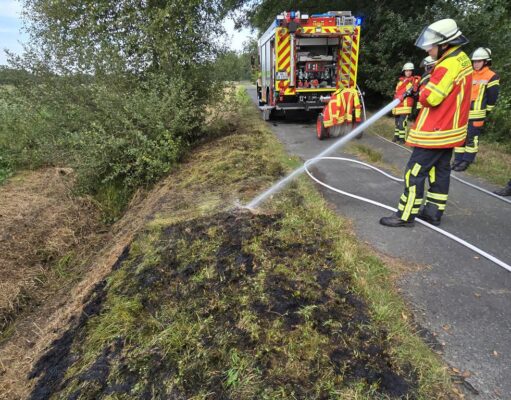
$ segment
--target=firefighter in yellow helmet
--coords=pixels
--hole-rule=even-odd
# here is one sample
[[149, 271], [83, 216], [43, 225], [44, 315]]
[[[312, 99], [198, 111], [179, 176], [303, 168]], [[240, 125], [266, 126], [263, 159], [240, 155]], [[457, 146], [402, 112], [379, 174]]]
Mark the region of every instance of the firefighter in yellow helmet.
[[488, 115], [494, 108], [499, 94], [499, 77], [495, 72], [490, 69], [491, 61], [491, 50], [488, 48], [479, 47], [472, 53], [471, 58], [474, 70], [471, 94], [471, 108], [469, 118], [468, 132], [466, 142], [463, 146], [456, 147], [455, 152], [455, 159], [452, 168], [455, 171], [464, 171], [474, 162], [478, 149], [479, 137], [481, 133], [486, 119]]
[[[439, 225], [447, 202], [450, 179], [450, 164], [453, 148], [464, 144], [466, 136], [470, 106], [470, 90], [472, 86], [472, 66], [469, 58], [460, 47], [468, 42], [453, 19], [443, 19], [426, 27], [415, 42], [416, 46], [428, 52], [431, 57], [436, 60], [429, 82], [419, 91], [419, 101], [422, 105], [416, 122], [410, 130], [406, 143], [414, 148], [404, 173], [405, 187], [399, 202], [397, 214], [379, 219], [382, 225], [393, 227], [412, 227], [416, 216], [434, 225]], [[429, 189], [422, 209], [425, 185], [427, 178], [429, 182]]]
[[[407, 96], [392, 111], [395, 118], [395, 128], [393, 142], [404, 143], [407, 125], [411, 113], [412, 113], [414, 102], [413, 96]], [[403, 96], [405, 92], [410, 90], [416, 92], [418, 88], [419, 77], [413, 75], [414, 69], [414, 64], [410, 62], [406, 62], [402, 68], [402, 71], [396, 86], [394, 98], [399, 98]]]

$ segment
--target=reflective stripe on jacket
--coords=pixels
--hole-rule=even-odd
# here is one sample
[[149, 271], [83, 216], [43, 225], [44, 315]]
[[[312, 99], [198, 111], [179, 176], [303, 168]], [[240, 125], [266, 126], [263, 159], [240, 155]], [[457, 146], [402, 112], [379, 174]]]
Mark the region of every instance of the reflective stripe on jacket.
[[[427, 84], [431, 76], [430, 72], [425, 72], [422, 76], [419, 83], [419, 93]], [[418, 100], [417, 102], [416, 106], [417, 110], [419, 110], [424, 107], [422, 105]]]
[[414, 147], [431, 148], [450, 148], [463, 145], [467, 132], [468, 119], [470, 107], [470, 94], [472, 83], [472, 67], [470, 58], [460, 49], [460, 45], [449, 49], [437, 62], [431, 74], [430, 80], [420, 92], [419, 100], [423, 107], [420, 111], [415, 124], [411, 129], [406, 143]]
[[353, 113], [356, 122], [361, 122], [361, 105], [357, 90], [352, 88], [335, 91], [324, 112], [323, 121], [324, 126], [328, 128], [333, 126], [342, 124], [346, 122], [349, 123], [353, 122]]
[[471, 107], [469, 115], [469, 119], [475, 121], [484, 121], [487, 115], [495, 106], [498, 97], [500, 84], [499, 77], [496, 73], [486, 66], [478, 71], [474, 71], [471, 94]]
[[[418, 84], [421, 77], [415, 76], [408, 77], [401, 76], [398, 81], [396, 86], [394, 98], [398, 98], [402, 96], [408, 89], [413, 88], [414, 92], [418, 90]], [[414, 101], [413, 97], [406, 97], [401, 103], [392, 110], [393, 115], [411, 114]]]

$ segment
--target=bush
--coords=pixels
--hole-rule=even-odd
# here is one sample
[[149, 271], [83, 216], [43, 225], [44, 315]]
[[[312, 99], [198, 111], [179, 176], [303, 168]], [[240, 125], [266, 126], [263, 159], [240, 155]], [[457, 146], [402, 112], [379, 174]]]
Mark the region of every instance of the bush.
[[508, 144], [509, 152], [511, 152], [511, 120], [509, 116], [511, 115], [511, 93], [504, 92], [500, 94], [496, 107], [489, 117], [488, 123], [485, 128], [484, 134], [488, 140], [504, 143]]

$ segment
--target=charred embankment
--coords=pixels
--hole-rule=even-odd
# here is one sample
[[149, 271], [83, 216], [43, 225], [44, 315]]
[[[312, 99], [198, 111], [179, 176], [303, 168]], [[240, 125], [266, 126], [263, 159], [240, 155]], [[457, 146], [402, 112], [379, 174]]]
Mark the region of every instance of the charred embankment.
[[[122, 398], [213, 398], [217, 399], [296, 398], [329, 398], [337, 394], [359, 391], [386, 395], [392, 398], [414, 397], [416, 382], [411, 366], [396, 364], [389, 355], [391, 351], [386, 332], [372, 325], [365, 302], [354, 292], [350, 276], [337, 265], [332, 246], [332, 238], [294, 234], [282, 215], [253, 215], [247, 212], [218, 214], [171, 225], [162, 229], [157, 238], [150, 243], [134, 244], [126, 258], [107, 281], [100, 284], [84, 310], [84, 314], [35, 366], [31, 376], [40, 378], [30, 398], [37, 399], [49, 398], [96, 399], [115, 394], [128, 396]], [[138, 241], [148, 241], [147, 235]]]

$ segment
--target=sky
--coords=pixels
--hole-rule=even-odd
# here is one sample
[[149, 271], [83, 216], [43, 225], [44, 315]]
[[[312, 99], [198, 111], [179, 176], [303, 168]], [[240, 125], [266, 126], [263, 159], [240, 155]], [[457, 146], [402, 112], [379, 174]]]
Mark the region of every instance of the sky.
[[[7, 65], [7, 59], [4, 48], [19, 54], [23, 51], [22, 43], [27, 40], [27, 35], [22, 32], [22, 24], [20, 16], [22, 7], [19, 1], [15, 0], [0, 0], [0, 65]], [[243, 50], [243, 43], [250, 37], [250, 29], [244, 29], [240, 31], [234, 31], [234, 22], [231, 20], [225, 20], [223, 24], [227, 32], [228, 37], [226, 39], [231, 49], [238, 51]]]
[[6, 56], [4, 50], [6, 48], [17, 53], [22, 52], [22, 45], [19, 43], [26, 40], [26, 34], [24, 34], [20, 31], [22, 26], [21, 19], [20, 20], [21, 4], [15, 0], [0, 0], [0, 65], [6, 64]]

